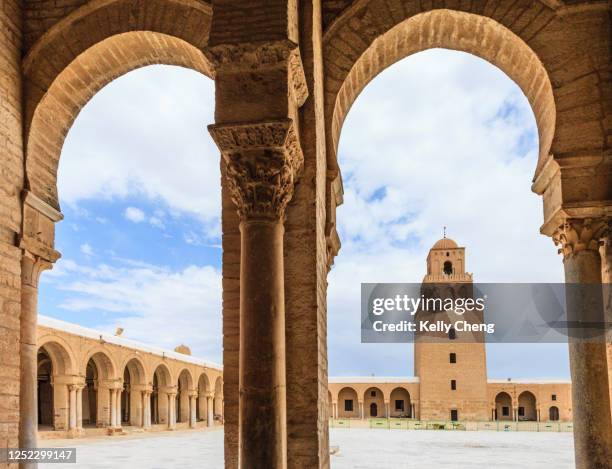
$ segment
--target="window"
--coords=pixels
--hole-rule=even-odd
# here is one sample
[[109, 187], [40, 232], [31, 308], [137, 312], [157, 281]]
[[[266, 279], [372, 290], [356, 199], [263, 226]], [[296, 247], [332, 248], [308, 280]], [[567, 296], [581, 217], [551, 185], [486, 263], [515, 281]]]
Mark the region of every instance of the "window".
[[508, 406], [503, 406], [502, 409], [502, 416], [509, 416], [510, 414], [510, 410]]
[[376, 391], [371, 391], [371, 397], [376, 397]]
[[444, 274], [449, 275], [450, 275], [453, 273], [453, 269], [452, 264], [450, 261], [446, 261], [445, 263], [444, 261], [444, 266], [443, 268]]
[[344, 407], [346, 412], [352, 412], [353, 410], [353, 400], [351, 399], [346, 399], [344, 402]]
[[395, 400], [395, 410], [398, 411], [404, 411], [404, 400]]
[[458, 410], [456, 409], [452, 409], [451, 411], [451, 415], [450, 420], [453, 421], [457, 421], [458, 419]]
[[450, 340], [455, 340], [456, 338], [456, 330], [454, 328], [450, 328], [448, 334]]
[[523, 417], [525, 414], [525, 408], [521, 406], [521, 407], [518, 408], [518, 416], [519, 416]]
[[456, 390], [456, 380], [451, 380], [451, 390]]
[[456, 353], [452, 352], [454, 353], [450, 353], [449, 358], [449, 362], [452, 364], [456, 363]]
[[552, 401], [556, 401], [557, 400], [557, 396], [556, 394], [552, 394], [551, 399]]

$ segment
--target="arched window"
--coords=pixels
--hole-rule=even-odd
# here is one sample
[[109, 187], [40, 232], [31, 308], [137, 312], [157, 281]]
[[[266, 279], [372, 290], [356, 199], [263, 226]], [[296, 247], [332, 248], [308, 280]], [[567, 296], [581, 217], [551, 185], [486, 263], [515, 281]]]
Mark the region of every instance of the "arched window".
[[552, 421], [558, 421], [559, 419], [559, 411], [558, 407], [554, 406], [551, 406], [549, 410], [549, 420]]
[[445, 275], [451, 275], [453, 272], [452, 262], [448, 261], [445, 261], [444, 264], [443, 270]]
[[370, 416], [373, 417], [377, 417], [377, 404], [375, 403], [371, 403], [370, 406]]
[[455, 340], [456, 338], [456, 331], [455, 329], [451, 327], [448, 332], [448, 336], [450, 340]]

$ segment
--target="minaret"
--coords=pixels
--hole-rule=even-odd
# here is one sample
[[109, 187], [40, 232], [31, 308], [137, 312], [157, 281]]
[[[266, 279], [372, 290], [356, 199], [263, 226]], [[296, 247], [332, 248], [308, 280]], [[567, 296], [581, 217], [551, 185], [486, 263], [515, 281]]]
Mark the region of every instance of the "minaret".
[[[414, 373], [420, 380], [419, 418], [423, 420], [435, 420], [484, 421], [490, 419], [487, 398], [486, 356], [483, 335], [459, 332], [454, 329], [448, 333], [419, 333], [415, 335]], [[466, 298], [473, 295], [473, 275], [465, 271], [465, 248], [445, 236], [433, 245], [427, 256], [427, 273], [423, 280], [422, 289], [427, 296], [433, 292], [442, 297]], [[454, 324], [456, 320], [478, 323], [483, 321], [483, 315], [479, 313], [466, 313], [461, 316], [451, 312], [428, 312], [417, 312], [417, 318], [434, 322], [441, 319]]]

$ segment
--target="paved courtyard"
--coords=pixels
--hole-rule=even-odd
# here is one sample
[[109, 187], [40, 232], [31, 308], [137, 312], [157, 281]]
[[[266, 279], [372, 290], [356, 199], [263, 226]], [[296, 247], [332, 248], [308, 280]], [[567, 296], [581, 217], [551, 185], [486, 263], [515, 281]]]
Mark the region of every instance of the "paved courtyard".
[[[558, 469], [573, 468], [573, 442], [571, 433], [531, 433], [424, 431], [352, 429], [332, 429], [330, 434], [331, 446], [340, 446], [340, 451], [331, 457], [333, 469], [356, 469], [363, 468], [390, 469], [432, 467], [453, 469], [472, 468], [551, 468]], [[141, 469], [201, 468], [223, 469], [223, 430], [211, 431], [188, 431], [166, 432], [154, 436], [134, 435], [109, 438], [74, 440], [47, 440], [40, 446], [51, 447], [65, 446], [77, 448], [77, 464], [52, 464], [53, 469], [76, 469], [120, 468]]]

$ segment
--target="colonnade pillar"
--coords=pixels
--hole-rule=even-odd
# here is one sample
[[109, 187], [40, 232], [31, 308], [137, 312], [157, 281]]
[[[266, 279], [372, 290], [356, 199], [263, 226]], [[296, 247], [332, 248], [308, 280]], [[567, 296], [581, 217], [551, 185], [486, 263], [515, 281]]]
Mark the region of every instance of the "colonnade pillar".
[[602, 282], [602, 263], [599, 247], [607, 233], [608, 219], [567, 219], [552, 237], [561, 247], [565, 272], [567, 317], [569, 325], [578, 324], [576, 328], [570, 329], [568, 336], [572, 385], [572, 400], [574, 428], [574, 442], [576, 457], [576, 465], [578, 469], [605, 468], [612, 459], [612, 431], [606, 342]]
[[168, 429], [173, 430], [176, 428], [176, 399], [177, 391], [167, 392], [168, 404], [168, 410], [167, 408], [168, 416]]
[[78, 384], [76, 390], [76, 427], [80, 432], [83, 428], [83, 402], [82, 398], [83, 394], [82, 395], [85, 384]]
[[213, 396], [212, 393], [206, 395], [206, 405], [207, 413], [206, 415], [207, 427], [209, 427], [213, 426], [214, 422]]
[[[38, 427], [37, 378], [37, 350], [36, 337], [37, 325], [38, 283], [41, 272], [52, 267], [61, 254], [54, 249], [55, 223], [63, 218], [62, 214], [29, 191], [23, 191], [23, 216], [19, 247], [22, 253], [21, 264], [21, 291], [19, 361], [20, 372], [19, 403], [19, 422], [18, 439], [20, 448], [36, 448]], [[20, 463], [20, 468], [36, 468], [38, 464], [31, 462]]]
[[[224, 371], [228, 376], [223, 392], [225, 399], [231, 400], [225, 435], [226, 450], [225, 455], [226, 468], [285, 468], [287, 463], [286, 372], [285, 336], [285, 286], [284, 253], [285, 210], [294, 193], [294, 186], [303, 165], [303, 155], [299, 141], [298, 110], [308, 95], [299, 48], [298, 8], [296, 2], [277, 2], [265, 16], [252, 17], [252, 1], [239, 0], [232, 2], [215, 2], [207, 56], [215, 67], [216, 79], [215, 124], [208, 128], [221, 152], [224, 189], [236, 206], [239, 221], [240, 245], [239, 321], [237, 326], [230, 316], [224, 323], [224, 350], [238, 350], [238, 380], [235, 375], [236, 365], [234, 354], [223, 354], [228, 361]], [[226, 341], [226, 331], [232, 340]]]
[[69, 430], [75, 430], [77, 426], [77, 411], [76, 406], [77, 400], [76, 396], [77, 386], [73, 384], [68, 386], [69, 394]]
[[150, 400], [151, 393], [150, 389], [141, 391], [142, 405], [142, 428], [151, 428], [151, 398]]
[[[19, 444], [20, 448], [37, 448], [38, 420], [37, 385], [37, 321], [38, 281], [42, 271], [51, 267], [51, 263], [24, 250], [21, 265], [21, 303], [20, 326], [20, 383]], [[37, 468], [37, 463], [22, 463], [21, 468]]]
[[196, 426], [196, 405], [197, 391], [193, 391], [189, 396], [190, 409], [189, 416], [190, 428], [195, 428]]
[[227, 182], [240, 217], [241, 246], [240, 300], [240, 459], [242, 468], [251, 460], [249, 467], [264, 467], [269, 468], [286, 467], [285, 336], [283, 247], [284, 211], [292, 195], [294, 183], [302, 163], [302, 156], [293, 123], [289, 118], [259, 123], [211, 126], [209, 130], [222, 152]]

